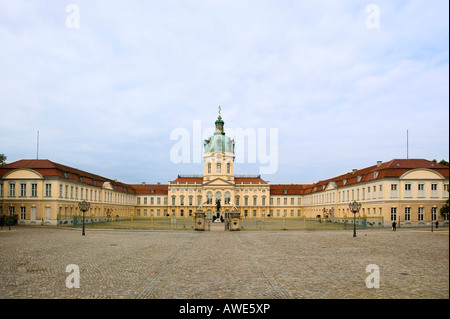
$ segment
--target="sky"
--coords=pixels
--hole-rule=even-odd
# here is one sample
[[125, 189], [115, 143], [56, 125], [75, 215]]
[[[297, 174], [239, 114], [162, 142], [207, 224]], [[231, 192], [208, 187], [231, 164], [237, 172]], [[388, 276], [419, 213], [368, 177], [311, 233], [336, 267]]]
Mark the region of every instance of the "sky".
[[[380, 160], [384, 162], [401, 158], [449, 159], [449, 4], [447, 0], [423, 1], [332, 0], [296, 1], [241, 0], [175, 1], [40, 1], [0, 0], [0, 154], [6, 154], [8, 163], [22, 159], [46, 159], [126, 183], [166, 183], [177, 178], [178, 174], [203, 174], [202, 149], [204, 139], [212, 134], [220, 105], [226, 132], [245, 132], [256, 135], [256, 140], [240, 135], [235, 137], [236, 147], [243, 154], [235, 164], [235, 174], [259, 174], [272, 184], [289, 183], [309, 184], [374, 165]], [[176, 154], [185, 154], [182, 162]], [[273, 169], [264, 171], [270, 163]]]

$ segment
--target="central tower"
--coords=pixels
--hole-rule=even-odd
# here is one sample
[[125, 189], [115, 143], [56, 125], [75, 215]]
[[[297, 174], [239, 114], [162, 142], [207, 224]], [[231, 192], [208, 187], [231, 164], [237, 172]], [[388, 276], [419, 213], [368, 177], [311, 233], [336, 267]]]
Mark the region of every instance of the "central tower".
[[224, 122], [220, 113], [221, 109], [219, 105], [219, 114], [217, 119], [215, 122], [215, 132], [209, 139], [204, 140], [204, 167], [203, 182], [214, 181], [212, 180], [219, 179], [234, 182], [234, 158], [235, 160], [234, 150], [235, 144], [234, 140], [225, 135], [224, 126]]

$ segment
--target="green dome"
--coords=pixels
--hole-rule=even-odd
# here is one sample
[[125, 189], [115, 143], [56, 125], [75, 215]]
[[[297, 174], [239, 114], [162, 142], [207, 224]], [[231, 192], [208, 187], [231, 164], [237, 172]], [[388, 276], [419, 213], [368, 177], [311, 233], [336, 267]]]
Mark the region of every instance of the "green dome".
[[204, 141], [204, 152], [233, 152], [234, 154], [234, 140], [230, 139], [228, 136], [220, 134], [216, 134]]
[[227, 136], [226, 136], [223, 128], [224, 126], [224, 122], [219, 114], [217, 121], [216, 119], [215, 124], [216, 129], [213, 136], [208, 139], [204, 141], [204, 152], [234, 152], [234, 141]]

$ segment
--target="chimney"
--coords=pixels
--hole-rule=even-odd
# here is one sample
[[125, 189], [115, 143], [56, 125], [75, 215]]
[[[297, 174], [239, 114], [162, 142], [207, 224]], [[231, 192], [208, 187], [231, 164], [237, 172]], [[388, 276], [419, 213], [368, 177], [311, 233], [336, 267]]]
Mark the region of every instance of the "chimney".
[[142, 182], [142, 185], [145, 186], [146, 184], [146, 182]]
[[382, 163], [382, 161], [377, 161], [377, 167], [380, 167]]
[[357, 170], [358, 169], [352, 169], [352, 174], [354, 174]]

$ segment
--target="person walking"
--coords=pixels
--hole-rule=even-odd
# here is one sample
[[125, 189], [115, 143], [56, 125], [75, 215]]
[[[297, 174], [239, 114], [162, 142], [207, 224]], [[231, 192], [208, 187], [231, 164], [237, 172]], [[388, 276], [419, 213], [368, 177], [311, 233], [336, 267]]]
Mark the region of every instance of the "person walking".
[[397, 222], [393, 221], [392, 226], [393, 231], [396, 231], [396, 223]]

